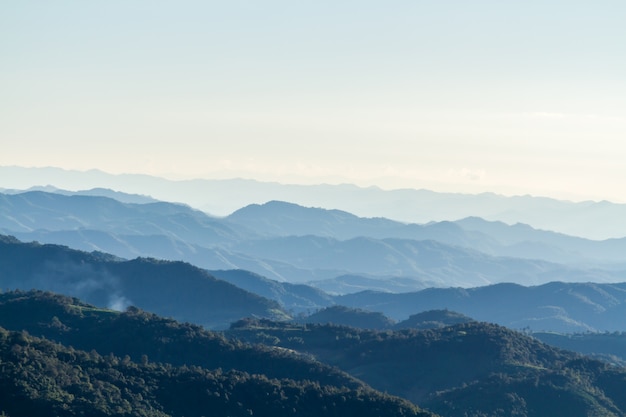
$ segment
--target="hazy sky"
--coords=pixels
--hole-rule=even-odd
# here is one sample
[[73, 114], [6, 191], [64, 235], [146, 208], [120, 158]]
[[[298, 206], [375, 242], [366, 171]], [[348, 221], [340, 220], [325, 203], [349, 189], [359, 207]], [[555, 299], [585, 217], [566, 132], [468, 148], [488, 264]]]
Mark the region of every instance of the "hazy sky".
[[147, 173], [173, 178], [220, 178], [241, 177], [299, 183], [346, 182], [390, 188], [406, 187], [465, 192], [492, 191], [508, 194], [548, 195], [562, 198], [626, 200], [626, 1], [479, 1], [297, 1], [131, 1], [38, 1], [20, 0], [0, 4], [0, 165], [53, 166], [80, 170], [97, 168], [114, 173]]

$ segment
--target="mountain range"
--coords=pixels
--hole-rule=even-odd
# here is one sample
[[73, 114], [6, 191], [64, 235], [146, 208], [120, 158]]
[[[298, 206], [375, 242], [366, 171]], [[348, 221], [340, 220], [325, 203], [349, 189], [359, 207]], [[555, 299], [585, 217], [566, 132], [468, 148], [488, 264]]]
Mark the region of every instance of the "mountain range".
[[[0, 236], [0, 288], [27, 290], [33, 288], [48, 290], [78, 297], [98, 306], [120, 309], [133, 305], [152, 312], [202, 325], [208, 328], [226, 328], [232, 321], [251, 316], [279, 319], [288, 319], [300, 315], [309, 316], [326, 307], [343, 306], [384, 315], [379, 321], [400, 322], [415, 314], [430, 310], [452, 310], [478, 320], [494, 322], [515, 329], [527, 328], [536, 331], [581, 332], [586, 331], [626, 331], [622, 318], [626, 312], [626, 284], [567, 283], [557, 282], [528, 287], [515, 284], [500, 284], [471, 288], [431, 288], [415, 292], [397, 293], [367, 291], [343, 295], [332, 295], [306, 285], [273, 281], [247, 271], [235, 270], [210, 272], [182, 262], [142, 258], [127, 260], [99, 252], [89, 253], [58, 245], [21, 242], [12, 237]], [[337, 321], [352, 325], [356, 322]], [[367, 328], [382, 328], [376, 324]]]
[[510, 226], [473, 219], [466, 219], [457, 223], [406, 224], [385, 219], [360, 218], [342, 211], [307, 208], [284, 202], [271, 202], [261, 206], [247, 206], [224, 218], [215, 218], [181, 204], [158, 202], [140, 204], [124, 203], [108, 197], [60, 194], [34, 191], [17, 194], [0, 194], [0, 231], [25, 240], [65, 244], [79, 249], [102, 251], [126, 258], [141, 256], [184, 261], [212, 270], [245, 269], [275, 280], [301, 283], [308, 282], [327, 291], [342, 293], [350, 290], [338, 277], [364, 277], [360, 287], [352, 278], [353, 292], [365, 289], [372, 279], [379, 279], [380, 289], [396, 292], [403, 285], [407, 291], [433, 287], [457, 286], [468, 287], [508, 281], [527, 285], [534, 285], [556, 280], [571, 282], [585, 281], [612, 282], [624, 280], [622, 249], [626, 240], [620, 239], [599, 242], [536, 230], [524, 225]]
[[[145, 176], [114, 176], [93, 170], [80, 178], [98, 187], [76, 191], [58, 188], [79, 178], [74, 172], [0, 167], [0, 173], [20, 174], [0, 194], [0, 414], [14, 416], [47, 415], [143, 416], [262, 415], [372, 415], [478, 417], [525, 416], [626, 416], [624, 354], [626, 299], [626, 239], [621, 228], [622, 205], [604, 202], [568, 202], [525, 196], [439, 194], [424, 190], [384, 190], [343, 185], [292, 186], [241, 180], [215, 181], [171, 181]], [[50, 185], [21, 191], [19, 183], [47, 172]], [[240, 200], [247, 201], [220, 216], [206, 214], [207, 204], [231, 204]], [[107, 187], [121, 180], [136, 180], [141, 188]]]
[[337, 304], [372, 311], [377, 311], [397, 320], [403, 320], [419, 311], [438, 309], [448, 309], [464, 314], [477, 320], [494, 322], [515, 329], [522, 329], [526, 328], [537, 331], [549, 330], [568, 333], [590, 331], [624, 331], [623, 318], [626, 313], [626, 283], [609, 284], [552, 282], [543, 285], [526, 287], [516, 284], [506, 283], [474, 288], [431, 288], [416, 292], [396, 294], [367, 291], [339, 296], [334, 299]]
[[508, 224], [525, 223], [539, 229], [557, 231], [561, 233], [595, 239], [620, 238], [626, 236], [626, 205], [602, 201], [589, 201], [573, 202], [533, 196], [505, 196], [489, 193], [470, 195], [409, 189], [385, 190], [375, 187], [363, 188], [348, 184], [332, 185], [290, 185], [242, 179], [220, 180], [168, 180], [152, 176], [131, 174], [113, 175], [98, 170], [82, 171], [70, 171], [57, 168], [29, 168], [10, 166], [1, 166], [0, 171], [4, 189], [22, 189], [49, 184], [59, 188], [78, 190], [97, 188], [113, 189], [133, 194], [148, 195], [159, 200], [181, 202], [213, 214], [223, 216], [252, 203], [261, 204], [271, 200], [288, 201], [304, 206], [343, 210], [364, 217], [384, 217], [408, 223], [427, 223], [431, 221], [455, 220], [475, 216], [491, 221], [501, 221]]
[[[177, 308], [157, 310], [138, 288], [120, 290], [118, 272], [114, 281], [98, 278], [68, 290], [63, 285], [72, 286], [79, 267], [61, 267], [58, 260], [47, 261], [46, 268], [55, 265], [48, 274], [66, 278], [46, 283], [44, 288], [80, 296], [100, 306], [137, 304], [148, 310], [213, 327], [222, 327], [248, 313], [260, 316], [308, 314], [337, 304], [381, 313], [398, 322], [424, 310], [447, 308], [480, 320], [492, 321], [514, 328], [565, 331], [622, 331], [618, 319], [623, 300], [619, 282], [625, 281], [623, 238], [597, 241], [539, 230], [523, 224], [509, 225], [473, 217], [451, 222], [408, 224], [383, 218], [363, 218], [344, 211], [309, 207], [278, 201], [248, 205], [225, 217], [214, 217], [183, 204], [155, 201], [149, 197], [99, 189], [75, 193], [53, 189], [40, 191], [0, 193], [0, 232], [28, 241], [63, 244], [93, 253], [80, 256], [92, 259], [83, 262], [95, 271], [103, 270], [101, 257], [107, 258], [107, 274], [116, 268], [144, 268], [139, 275], [181, 275], [187, 267], [197, 277], [209, 276], [221, 285], [226, 281], [265, 304], [252, 312], [245, 309], [221, 317], [173, 316]], [[147, 258], [165, 259], [170, 272], [147, 272], [156, 262]], [[40, 274], [15, 288], [38, 288]], [[36, 254], [34, 260], [46, 255]]]

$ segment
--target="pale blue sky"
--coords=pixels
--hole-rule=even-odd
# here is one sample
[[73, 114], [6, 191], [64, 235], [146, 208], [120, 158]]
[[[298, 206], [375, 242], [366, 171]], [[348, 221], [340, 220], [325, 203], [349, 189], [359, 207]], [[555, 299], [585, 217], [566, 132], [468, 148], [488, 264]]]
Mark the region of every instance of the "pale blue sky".
[[218, 178], [241, 177], [299, 183], [346, 182], [390, 188], [429, 188], [440, 191], [526, 193], [576, 199], [607, 199], [626, 202], [626, 15], [625, 1], [184, 1], [23, 1], [0, 4], [0, 165], [43, 166], [154, 174], [171, 178]]

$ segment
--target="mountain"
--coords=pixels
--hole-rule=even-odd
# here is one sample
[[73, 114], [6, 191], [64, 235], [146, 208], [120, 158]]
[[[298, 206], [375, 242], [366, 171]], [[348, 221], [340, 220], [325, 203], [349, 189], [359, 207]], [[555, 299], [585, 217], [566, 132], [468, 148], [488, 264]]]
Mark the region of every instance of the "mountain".
[[[130, 261], [122, 261], [110, 256], [82, 253], [52, 245], [23, 244], [4, 239], [1, 254], [0, 285], [4, 288], [42, 288], [81, 297], [97, 305], [123, 308], [131, 303], [147, 310], [212, 327], [224, 327], [234, 320], [253, 314], [263, 317], [285, 314], [282, 309], [291, 310], [295, 313], [309, 312], [335, 304], [372, 311], [378, 311], [395, 320], [404, 320], [413, 314], [432, 309], [450, 309], [480, 320], [492, 321], [514, 328], [530, 328], [536, 331], [549, 330], [561, 332], [623, 330], [621, 317], [626, 313], [623, 284], [577, 284], [555, 283], [533, 287], [508, 284], [470, 288], [432, 289], [403, 294], [368, 292], [334, 297], [306, 286], [281, 284], [257, 277], [248, 282], [264, 295], [272, 297], [272, 301], [215, 279], [206, 272], [181, 262], [164, 262], [141, 258]], [[471, 275], [476, 259], [490, 260], [480, 253], [464, 268], [460, 256], [442, 257], [420, 250], [426, 265], [430, 265], [431, 274], [439, 268], [442, 278], [455, 273]], [[516, 263], [484, 262], [485, 267], [516, 270]], [[321, 252], [313, 246], [310, 253], [302, 252], [303, 256], [319, 256]], [[536, 270], [530, 277], [549, 280], [555, 275], [538, 275]], [[380, 258], [360, 252], [371, 263]], [[183, 286], [179, 277], [185, 277], [190, 286]], [[215, 257], [222, 252], [206, 250]], [[417, 246], [405, 245], [401, 250]], [[237, 274], [221, 272], [223, 276]], [[342, 259], [340, 252], [333, 256]], [[358, 257], [353, 260], [358, 266]]]
[[[410, 291], [431, 286], [475, 286], [508, 281], [531, 285], [557, 280], [609, 282], [622, 281], [626, 275], [618, 263], [600, 267], [594, 265], [600, 258], [586, 258], [578, 253], [587, 247], [596, 249], [588, 253], [603, 253], [602, 248], [608, 248], [604, 261], [620, 262], [620, 240], [609, 242], [595, 242], [528, 229], [521, 235], [519, 226], [511, 227], [510, 237], [502, 227], [484, 222], [465, 222], [481, 226], [485, 231], [466, 231], [457, 224], [445, 222], [426, 225], [404, 224], [385, 219], [360, 218], [344, 212], [302, 207], [293, 204], [274, 202], [259, 206], [249, 206], [224, 219], [212, 217], [184, 205], [168, 203], [131, 204], [104, 197], [69, 195], [32, 191], [19, 194], [0, 194], [0, 229], [21, 239], [64, 244], [78, 249], [111, 253], [124, 258], [147, 257], [186, 261], [210, 270], [244, 269], [280, 281], [301, 283], [310, 281], [319, 288], [336, 293], [352, 291], [343, 276], [362, 277], [352, 290], [377, 289], [388, 291]], [[565, 265], [547, 261], [541, 258], [578, 259]], [[496, 255], [514, 253], [516, 249], [524, 259]], [[365, 277], [379, 280], [368, 287]], [[319, 235], [298, 235], [317, 230]], [[579, 246], [568, 247], [570, 240]]]
[[207, 269], [245, 269], [256, 272], [283, 282], [292, 275], [308, 280], [322, 279], [334, 276], [332, 270], [320, 275], [316, 271], [302, 270], [284, 262], [257, 259], [247, 255], [233, 252], [226, 247], [207, 247], [197, 244], [188, 243], [183, 240], [164, 235], [122, 235], [96, 230], [82, 230], [52, 231], [39, 230], [31, 232], [6, 232], [24, 241], [37, 241], [42, 243], [59, 244], [82, 250], [111, 253], [123, 258], [147, 257], [188, 262]]
[[[99, 309], [76, 300], [49, 293], [31, 291], [0, 294], [0, 319], [3, 325], [22, 330], [9, 331], [0, 327], [0, 409], [3, 415], [22, 417], [35, 415], [58, 416], [181, 416], [224, 415], [238, 416], [261, 415], [343, 416], [355, 413], [366, 416], [431, 416], [406, 401], [376, 391], [343, 372], [284, 349], [254, 346], [228, 340], [219, 334], [133, 309], [123, 313]], [[36, 334], [45, 335], [46, 339], [38, 338]]]
[[622, 318], [626, 312], [626, 283], [605, 284], [591, 283], [573, 283], [555, 282], [529, 287], [508, 283], [468, 288], [429, 288], [414, 292], [396, 293], [369, 291], [339, 295], [331, 295], [304, 285], [281, 283], [264, 278], [246, 271], [212, 271], [213, 274], [247, 290], [280, 302], [288, 310], [303, 315], [303, 320], [316, 311], [333, 306], [343, 306], [338, 309], [328, 311], [336, 313], [336, 317], [324, 321], [368, 328], [366, 324], [349, 323], [339, 316], [344, 307], [373, 313], [380, 312], [394, 321], [398, 321], [394, 328], [428, 328], [467, 322], [473, 319], [492, 322], [516, 329], [530, 329], [536, 332], [545, 331], [566, 333], [579, 332], [626, 331]]
[[228, 247], [228, 243], [252, 238], [254, 233], [220, 219], [212, 217], [183, 205], [163, 202], [144, 204], [125, 204], [111, 198], [73, 195], [69, 196], [35, 191], [18, 194], [0, 194], [0, 231], [13, 235], [24, 241], [64, 244], [80, 250], [107, 252], [125, 258], [148, 257], [189, 262], [208, 269], [248, 269], [282, 281], [294, 274], [306, 280], [322, 279], [334, 276], [334, 271], [319, 275], [311, 271], [302, 271], [287, 263], [256, 259], [246, 255], [232, 252]]
[[493, 324], [472, 322], [432, 330], [374, 331], [331, 325], [299, 325], [264, 321], [252, 322], [248, 321], [234, 324], [229, 331], [231, 335], [253, 341], [263, 337], [272, 337], [276, 345], [312, 355], [361, 379], [375, 388], [412, 400], [443, 416], [459, 417], [508, 416], [532, 417], [579, 416], [625, 416], [626, 408], [623, 392], [626, 387], [626, 370], [551, 347], [520, 333]]
[[236, 211], [226, 218], [230, 222], [244, 226], [260, 235], [277, 237], [313, 235], [341, 240], [347, 240], [360, 237], [368, 237], [378, 239], [393, 238], [417, 240], [433, 240], [445, 244], [478, 250], [489, 255], [530, 259], [546, 260], [550, 262], [581, 265], [603, 265], [610, 264], [614, 267], [626, 267], [626, 238], [618, 239], [592, 240], [534, 228], [526, 224], [518, 223], [511, 225], [498, 221], [489, 221], [476, 217], [470, 217], [454, 221], [430, 222], [422, 225], [413, 223], [408, 224], [383, 218], [364, 218], [339, 210], [329, 210], [321, 208], [304, 207], [291, 203], [272, 201], [264, 204], [252, 204]]
[[205, 271], [186, 263], [161, 261], [155, 259], [139, 258], [127, 261], [100, 253], [88, 253], [57, 245], [20, 242], [13, 238], [0, 236], [0, 287], [7, 289], [42, 289], [78, 297], [98, 306], [119, 309], [132, 305], [166, 316], [203, 325], [210, 328], [227, 326], [231, 322], [245, 316], [278, 317], [286, 315], [277, 303], [246, 291], [212, 276]]
[[603, 265], [610, 264], [621, 267], [625, 265], [624, 253], [626, 253], [626, 238], [598, 240], [593, 240], [545, 230], [538, 230], [528, 225], [519, 223], [511, 225], [498, 221], [488, 221], [475, 217], [470, 217], [453, 222], [468, 232], [477, 232], [493, 239], [497, 244], [491, 243], [492, 253], [501, 256], [511, 256], [524, 258], [541, 259], [562, 263], [587, 264], [599, 263]]
[[119, 235], [163, 235], [189, 243], [201, 243], [206, 246], [250, 237], [225, 225], [224, 222], [184, 205], [162, 202], [142, 204], [123, 203], [111, 198], [94, 196], [72, 195], [68, 196], [59, 194], [33, 191], [17, 194], [0, 194], [0, 229], [16, 232], [30, 232], [41, 229], [50, 231], [87, 230], [98, 230]]
[[0, 327], [14, 331], [25, 331], [31, 335], [44, 338], [85, 351], [95, 350], [103, 355], [112, 354], [119, 357], [129, 356], [134, 362], [140, 362], [145, 354], [151, 361], [166, 363], [176, 366], [198, 366], [209, 369], [236, 370], [265, 375], [271, 378], [288, 378], [296, 380], [314, 380], [326, 385], [345, 386], [352, 389], [361, 387], [362, 383], [346, 374], [314, 362], [300, 355], [261, 346], [252, 346], [228, 340], [219, 332], [206, 330], [197, 325], [179, 322], [131, 307], [123, 312], [100, 308], [83, 302], [79, 299], [45, 291], [32, 290], [28, 291], [13, 291], [0, 294]]
[[240, 179], [222, 180], [196, 180], [176, 181], [144, 175], [127, 174], [114, 175], [95, 170], [85, 171], [69, 171], [56, 168], [30, 168], [2, 166], [0, 172], [4, 188], [23, 189], [44, 184], [49, 184], [70, 190], [98, 188], [106, 188], [133, 194], [148, 195], [159, 200], [183, 202], [193, 207], [218, 215], [227, 215], [240, 208], [252, 204], [262, 204], [272, 200], [287, 201], [304, 206], [343, 210], [364, 217], [383, 217], [409, 223], [427, 223], [431, 221], [457, 220], [473, 216], [509, 224], [524, 223], [540, 229], [595, 239], [620, 238], [626, 236], [626, 204], [588, 201], [574, 202], [541, 197], [525, 196], [508, 197], [491, 193], [470, 194], [441, 193], [428, 190], [405, 189], [385, 190], [375, 187], [364, 188], [346, 184], [334, 185], [291, 185]]
[[401, 322], [395, 324], [394, 329], [425, 329], [442, 328], [448, 326], [473, 322], [474, 320], [463, 314], [445, 309], [443, 310], [431, 310], [411, 315], [409, 318]]
[[[476, 311], [472, 303], [426, 300], [422, 303], [386, 300], [387, 295], [368, 292], [351, 299], [332, 299], [328, 293], [343, 294], [375, 289], [384, 292], [411, 292], [429, 287], [455, 286], [473, 288], [497, 282], [514, 282], [530, 286], [554, 281], [571, 282], [623, 282], [626, 276], [622, 270], [572, 267], [543, 261], [492, 256], [476, 250], [430, 241], [394, 238], [357, 237], [342, 241], [333, 237], [307, 235], [297, 236], [262, 237], [262, 231], [225, 219], [213, 218], [183, 205], [166, 203], [128, 204], [104, 197], [70, 196], [39, 192], [29, 192], [15, 195], [1, 195], [0, 224], [31, 231], [15, 233], [19, 238], [35, 237], [42, 242], [59, 242], [87, 250], [110, 253], [122, 258], [150, 257], [189, 262], [213, 271], [248, 270], [258, 275], [252, 279], [248, 273], [221, 273], [234, 281], [237, 274], [242, 275], [236, 285], [277, 301], [282, 307], [295, 313], [307, 313], [336, 304], [384, 313], [395, 320], [402, 320], [423, 310], [448, 308], [481, 320], [491, 320], [515, 328], [529, 327], [535, 330], [571, 331], [604, 330], [622, 330], [616, 318], [625, 307], [604, 302], [602, 298], [589, 302], [588, 294], [578, 294], [579, 300], [556, 293], [539, 303], [531, 298], [521, 301], [518, 315], [495, 309], [503, 303], [495, 296], [484, 304], [485, 311]], [[473, 223], [483, 228], [480, 234], [504, 245], [525, 242], [544, 233], [521, 225], [515, 226], [488, 223], [474, 219]], [[105, 279], [109, 294], [88, 300], [106, 306], [136, 304], [143, 294], [118, 296], [119, 290]], [[289, 209], [289, 213], [314, 213], [318, 218], [329, 219], [327, 210], [308, 209], [279, 202], [257, 208], [266, 212], [273, 205]], [[240, 317], [239, 313], [210, 322], [194, 313], [189, 313], [190, 320], [212, 326], [223, 326]], [[106, 292], [91, 287], [65, 289], [62, 281], [48, 288], [81, 296], [86, 288], [93, 294]], [[160, 307], [146, 299], [143, 308], [172, 316], [174, 310], [153, 310]], [[446, 224], [441, 225], [451, 237], [462, 226]], [[340, 216], [358, 225], [369, 222], [344, 213]], [[511, 287], [503, 286], [497, 293], [506, 298]], [[398, 231], [406, 226], [391, 222]], [[254, 314], [266, 317], [267, 313], [256, 310]], [[620, 299], [618, 294], [607, 299]], [[546, 239], [556, 238], [551, 233]]]
[[564, 334], [552, 332], [533, 332], [532, 336], [543, 342], [560, 348], [578, 352], [592, 357], [597, 358], [621, 367], [626, 367], [626, 332], [592, 332], [568, 334]]
[[97, 196], [111, 198], [123, 203], [139, 204], [154, 203], [159, 201], [149, 196], [137, 194], [131, 194], [104, 188], [94, 188], [86, 190], [71, 191], [60, 189], [50, 185], [46, 186], [35, 186], [25, 190], [6, 189], [0, 188], [0, 192], [7, 194], [20, 194], [25, 192], [36, 191], [60, 194], [68, 196], [74, 195], [93, 196]]
[[214, 276], [252, 293], [257, 294], [266, 298], [277, 301], [284, 309], [298, 313], [316, 310], [322, 307], [326, 307], [334, 303], [332, 296], [323, 291], [308, 285], [283, 282], [279, 282], [245, 270], [215, 270], [209, 272]]
[[[334, 238], [308, 235], [245, 240], [229, 246], [233, 251], [264, 260], [288, 263], [301, 270], [315, 271], [320, 275], [334, 276], [345, 275], [372, 275], [380, 277], [407, 277], [421, 280], [429, 285], [438, 287], [453, 286], [469, 287], [501, 282], [514, 282], [524, 285], [533, 285], [558, 280], [570, 282], [586, 281], [611, 282], [623, 280], [626, 275], [623, 271], [571, 267], [546, 261], [492, 256], [472, 249], [448, 245], [435, 241], [423, 241], [404, 239], [379, 239], [360, 237], [347, 240], [338, 240]], [[303, 277], [292, 275], [289, 280], [303, 282]]]
[[[429, 329], [436, 329], [454, 325], [473, 322], [474, 320], [460, 313], [447, 310], [431, 310], [418, 313], [412, 315], [407, 319], [398, 323], [381, 313], [347, 307], [339, 305], [335, 305], [320, 310], [307, 316], [298, 317], [295, 322], [307, 324], [330, 324], [370, 330], [389, 330], [418, 329], [422, 330]], [[579, 351], [576, 348], [570, 350]]]
[[544, 285], [526, 287], [515, 284], [505, 283], [473, 288], [432, 288], [411, 293], [395, 294], [368, 291], [335, 297], [335, 302], [345, 306], [373, 311], [379, 311], [395, 320], [403, 320], [411, 315], [421, 311], [441, 309], [449, 309], [466, 315], [480, 321], [490, 321], [515, 329], [529, 328], [535, 331], [547, 330], [565, 333], [592, 331], [624, 331], [623, 317], [626, 312], [626, 283], [607, 284], [552, 282]]
[[229, 222], [241, 225], [262, 235], [278, 237], [313, 235], [323, 237], [328, 237], [340, 240], [347, 240], [360, 237], [367, 237], [379, 239], [392, 238], [419, 240], [436, 240], [442, 243], [466, 247], [490, 249], [489, 237], [476, 232], [469, 233], [454, 223], [445, 221], [441, 222], [434, 222], [424, 225], [403, 223], [380, 217], [374, 218], [363, 218], [344, 211], [310, 207], [304, 207], [296, 204], [279, 201], [271, 201], [264, 204], [252, 204], [238, 210], [226, 217]]
[[412, 292], [441, 285], [440, 281], [431, 280], [420, 278], [386, 276], [382, 277], [365, 274], [346, 274], [332, 278], [316, 281], [309, 281], [307, 284], [331, 294], [337, 295], [341, 295], [366, 291], [374, 291], [395, 293]]
[[314, 313], [299, 319], [298, 321], [303, 323], [326, 324], [330, 324], [346, 326], [358, 328], [369, 329], [383, 330], [392, 328], [394, 325], [394, 321], [380, 313], [350, 308], [343, 306], [336, 305], [322, 309]]

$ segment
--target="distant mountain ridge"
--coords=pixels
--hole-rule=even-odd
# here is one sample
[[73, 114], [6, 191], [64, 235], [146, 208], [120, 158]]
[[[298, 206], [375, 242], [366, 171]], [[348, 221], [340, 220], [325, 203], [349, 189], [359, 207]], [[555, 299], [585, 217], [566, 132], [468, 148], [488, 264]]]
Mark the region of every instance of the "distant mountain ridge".
[[590, 331], [626, 331], [623, 319], [626, 313], [626, 283], [605, 284], [552, 282], [543, 285], [526, 287], [515, 284], [505, 283], [473, 288], [431, 288], [416, 292], [396, 294], [367, 291], [335, 297], [335, 302], [345, 306], [380, 312], [396, 320], [403, 320], [416, 312], [430, 310], [447, 309], [461, 313], [480, 321], [489, 321], [515, 329], [527, 328], [536, 331], [550, 330], [566, 333]]
[[363, 218], [343, 211], [300, 206], [292, 203], [277, 201], [271, 201], [262, 205], [254, 204], [241, 208], [227, 217], [229, 221], [245, 226], [261, 235], [279, 237], [312, 235], [345, 240], [360, 237], [369, 237], [378, 239], [393, 238], [420, 240], [432, 240], [451, 245], [475, 249], [490, 255], [532, 259], [543, 259], [551, 262], [580, 264], [597, 262], [602, 263], [612, 263], [621, 267], [626, 265], [626, 238], [597, 241], [544, 230], [535, 229], [528, 225], [519, 223], [510, 225], [497, 221], [489, 221], [476, 217], [469, 217], [452, 222], [446, 221], [423, 224], [408, 224], [384, 218]]
[[274, 281], [252, 272], [244, 270], [211, 270], [210, 273], [214, 276], [252, 293], [254, 293], [278, 302], [285, 308], [296, 312], [313, 311], [321, 307], [329, 306], [334, 303], [333, 296], [317, 288], [308, 285]]
[[167, 203], [158, 201], [144, 204], [124, 203], [110, 197], [83, 195], [66, 195], [36, 191], [15, 194], [0, 194], [0, 228], [18, 232], [27, 232], [43, 229], [50, 231], [87, 230], [99, 230], [121, 234], [132, 234], [151, 235], [160, 234], [172, 236], [184, 240], [190, 244], [201, 240], [204, 244], [239, 239], [236, 235], [240, 232], [231, 229], [222, 222], [203, 213], [181, 204]]
[[475, 238], [451, 222], [434, 222], [424, 225], [403, 223], [380, 217], [374, 218], [363, 218], [344, 211], [310, 207], [306, 207], [283, 201], [270, 201], [264, 204], [253, 204], [242, 208], [227, 216], [228, 221], [242, 225], [260, 234], [277, 237], [314, 235], [324, 237], [330, 237], [340, 240], [347, 240], [359, 237], [384, 238], [409, 238], [417, 240], [437, 240], [441, 242], [458, 244], [463, 241], [467, 246], [477, 244], [480, 240]]
[[97, 187], [106, 188], [133, 194], [149, 195], [158, 200], [183, 202], [213, 214], [226, 215], [240, 208], [253, 203], [260, 204], [271, 200], [288, 201], [304, 206], [343, 210], [364, 217], [383, 217], [411, 223], [426, 223], [432, 221], [456, 220], [472, 216], [514, 224], [519, 222], [531, 225], [536, 228], [595, 239], [617, 238], [626, 237], [626, 205], [602, 201], [571, 202], [543, 197], [521, 196], [507, 197], [490, 193], [472, 195], [468, 194], [440, 193], [434, 191], [409, 189], [385, 190], [375, 187], [362, 188], [352, 185], [289, 185], [240, 179], [224, 180], [198, 180], [175, 181], [144, 175], [130, 174], [114, 175], [95, 170], [81, 172], [64, 170], [57, 168], [27, 168], [3, 165], [0, 169], [0, 178], [4, 178], [2, 188], [24, 189], [43, 184], [50, 184], [60, 188], [79, 190]]
[[59, 194], [68, 196], [73, 195], [98, 196], [111, 198], [124, 203], [139, 204], [154, 203], [160, 201], [148, 196], [137, 194], [130, 194], [105, 188], [94, 188], [86, 190], [71, 191], [60, 189], [50, 185], [46, 186], [33, 186], [26, 190], [6, 189], [0, 188], [0, 192], [7, 194], [20, 194], [25, 192], [36, 191]]
[[[557, 280], [611, 282], [623, 280], [624, 254], [619, 249], [626, 246], [626, 240], [597, 242], [528, 229], [523, 237], [506, 235], [507, 225], [493, 233], [493, 224], [473, 222], [475, 230], [466, 231], [458, 224], [447, 222], [424, 225], [406, 224], [384, 219], [361, 218], [342, 211], [307, 208], [284, 202], [273, 202], [260, 206], [248, 206], [225, 218], [215, 218], [184, 205], [161, 202], [141, 204], [122, 203], [107, 197], [65, 195], [33, 191], [19, 194], [0, 194], [0, 231], [27, 240], [64, 244], [84, 250], [108, 252], [124, 258], [147, 257], [186, 261], [211, 270], [245, 269], [279, 281], [303, 283], [310, 282], [328, 291], [352, 291], [345, 283], [327, 281], [344, 276], [360, 276], [378, 279], [379, 288], [391, 291], [414, 290], [432, 286], [476, 286], [509, 281], [532, 285]], [[582, 257], [581, 253], [607, 254], [611, 263], [604, 265], [600, 259]], [[511, 256], [512, 248], [526, 245], [531, 249], [519, 250], [518, 260]], [[356, 292], [368, 284], [365, 278], [353, 287]], [[567, 266], [555, 262], [554, 258], [567, 261]]]

